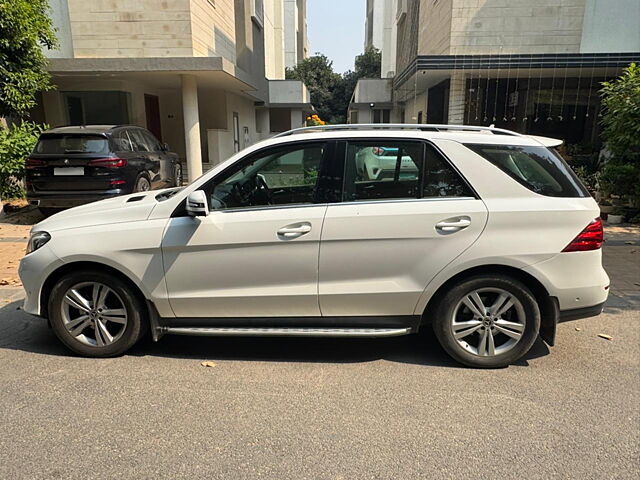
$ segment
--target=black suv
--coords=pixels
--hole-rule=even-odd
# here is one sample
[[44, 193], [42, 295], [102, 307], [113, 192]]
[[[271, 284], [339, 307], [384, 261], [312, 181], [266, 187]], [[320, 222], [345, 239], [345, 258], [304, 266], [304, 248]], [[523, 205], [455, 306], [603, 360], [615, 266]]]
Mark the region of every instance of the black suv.
[[88, 126], [68, 126], [55, 128], [42, 133], [32, 153], [26, 162], [26, 176], [27, 198], [30, 203], [38, 206], [42, 212], [47, 215], [59, 210], [119, 195], [181, 185], [182, 170], [177, 154], [168, 151], [168, 146], [162, 144], [146, 129], [135, 126], [92, 125]]

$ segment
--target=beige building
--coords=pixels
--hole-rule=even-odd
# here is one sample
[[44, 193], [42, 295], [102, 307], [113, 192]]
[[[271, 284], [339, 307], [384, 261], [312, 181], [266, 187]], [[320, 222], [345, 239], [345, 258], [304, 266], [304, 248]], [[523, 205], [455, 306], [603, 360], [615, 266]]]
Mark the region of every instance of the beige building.
[[[310, 107], [308, 90], [300, 81], [284, 81], [285, 57], [285, 39], [289, 32], [285, 17], [287, 0], [50, 0], [51, 13], [60, 41], [60, 49], [48, 52], [50, 68], [57, 90], [45, 93], [34, 116], [52, 126], [67, 124], [136, 124], [146, 127], [185, 159], [190, 180], [241, 149], [276, 132], [301, 126]], [[306, 30], [295, 32], [306, 41]], [[303, 0], [297, 11], [306, 14]]]
[[[569, 143], [589, 143], [597, 137], [599, 106], [598, 90], [601, 82], [616, 75], [632, 61], [640, 62], [640, 0], [397, 0], [395, 15], [396, 30], [395, 73], [392, 81], [391, 118], [410, 123], [494, 125], [522, 132], [561, 137]], [[357, 116], [360, 123], [367, 104], [350, 106], [350, 118]], [[369, 104], [379, 104], [376, 98], [367, 98]], [[387, 95], [380, 98], [388, 105]]]

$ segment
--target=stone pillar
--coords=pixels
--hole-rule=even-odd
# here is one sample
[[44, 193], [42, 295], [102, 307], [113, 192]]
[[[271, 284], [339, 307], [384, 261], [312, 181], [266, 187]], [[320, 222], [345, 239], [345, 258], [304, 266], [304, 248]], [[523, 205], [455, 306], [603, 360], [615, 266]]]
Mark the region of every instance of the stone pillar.
[[201, 141], [198, 104], [197, 80], [194, 75], [181, 75], [182, 85], [182, 99], [185, 135], [185, 147], [187, 160], [188, 178], [190, 182], [202, 175], [202, 162]]
[[299, 128], [304, 127], [304, 122], [303, 113], [301, 109], [291, 108], [290, 113], [291, 129]]
[[450, 81], [450, 86], [448, 108], [448, 124], [457, 125], [462, 125], [464, 122], [466, 85], [466, 78], [463, 72], [459, 71], [453, 71]]
[[268, 108], [256, 108], [256, 130], [260, 139], [263, 139], [268, 137], [270, 133], [270, 117]]

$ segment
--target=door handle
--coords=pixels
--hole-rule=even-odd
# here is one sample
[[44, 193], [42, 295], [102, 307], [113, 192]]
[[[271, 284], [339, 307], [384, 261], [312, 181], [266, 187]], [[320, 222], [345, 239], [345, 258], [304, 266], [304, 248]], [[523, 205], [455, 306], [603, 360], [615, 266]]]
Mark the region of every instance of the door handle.
[[305, 221], [304, 223], [288, 225], [278, 230], [277, 235], [284, 239], [291, 239], [296, 238], [308, 233], [312, 230], [311, 224]]
[[436, 229], [441, 232], [446, 233], [458, 231], [467, 227], [470, 226], [471, 222], [469, 217], [460, 217], [456, 218], [453, 218], [442, 221], [436, 224]]

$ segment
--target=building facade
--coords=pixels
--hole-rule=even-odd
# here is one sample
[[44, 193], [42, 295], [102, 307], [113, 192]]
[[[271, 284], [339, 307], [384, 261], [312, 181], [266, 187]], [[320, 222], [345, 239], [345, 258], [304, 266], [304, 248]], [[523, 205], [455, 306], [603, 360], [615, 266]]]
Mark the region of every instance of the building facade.
[[[56, 90], [45, 93], [33, 117], [54, 126], [68, 124], [136, 124], [146, 127], [185, 159], [190, 180], [239, 150], [276, 132], [301, 126], [310, 107], [308, 90], [301, 82], [284, 80], [286, 38], [290, 28], [284, 18], [288, 0], [150, 0], [128, 1], [82, 0], [51, 0], [51, 14], [61, 43], [58, 50], [46, 52]], [[298, 0], [302, 7], [297, 11], [306, 14], [303, 0]]]
[[366, 15], [365, 30], [365, 48], [374, 47], [381, 51], [382, 56], [381, 67], [381, 74], [382, 78], [390, 78], [394, 76], [395, 72], [396, 42], [397, 36], [395, 16], [398, 0], [367, 0], [366, 7], [367, 11]]
[[[570, 144], [586, 144], [596, 141], [600, 108], [598, 91], [602, 81], [615, 77], [630, 63], [640, 61], [640, 31], [637, 21], [640, 16], [640, 0], [452, 0], [397, 0], [395, 17], [396, 27], [395, 72], [392, 88], [392, 116], [405, 123], [493, 125], [525, 133], [560, 137]], [[362, 109], [353, 103], [350, 110]]]

